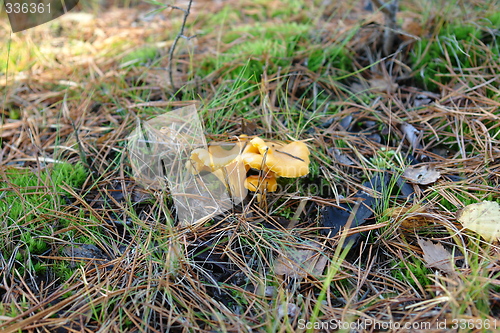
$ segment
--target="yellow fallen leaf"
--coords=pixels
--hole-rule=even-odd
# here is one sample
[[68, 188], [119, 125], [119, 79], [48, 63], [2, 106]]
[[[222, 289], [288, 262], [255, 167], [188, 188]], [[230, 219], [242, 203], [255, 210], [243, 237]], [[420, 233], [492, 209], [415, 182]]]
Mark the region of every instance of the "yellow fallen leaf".
[[483, 202], [469, 205], [457, 213], [457, 220], [466, 228], [476, 232], [480, 235], [487, 241], [497, 241], [500, 237], [500, 206], [497, 202], [485, 201]]

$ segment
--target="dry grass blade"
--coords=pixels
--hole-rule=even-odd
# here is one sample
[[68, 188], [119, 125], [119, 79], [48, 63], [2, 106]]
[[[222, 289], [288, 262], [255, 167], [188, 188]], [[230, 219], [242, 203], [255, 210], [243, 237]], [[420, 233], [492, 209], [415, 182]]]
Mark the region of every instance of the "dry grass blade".
[[[455, 321], [482, 331], [495, 331], [500, 311], [500, 276], [497, 213], [470, 215], [467, 222], [458, 211], [487, 201], [495, 205], [500, 199], [500, 167], [499, 4], [487, 0], [435, 2], [431, 8], [421, 1], [376, 1], [349, 2], [290, 0], [256, 1], [178, 1], [170, 6], [114, 1], [83, 3], [59, 19], [18, 34], [10, 34], [6, 17], [0, 17], [0, 39], [6, 47], [0, 49], [0, 314], [1, 332], [257, 332], [334, 331], [330, 324], [349, 324], [352, 331], [447, 331]], [[311, 151], [309, 173], [299, 179], [279, 178], [276, 192], [244, 197], [235, 206], [228, 200], [222, 210], [201, 216], [197, 224], [183, 223], [179, 197], [186, 193], [173, 185], [184, 182], [174, 159], [165, 172], [172, 184], [162, 177], [155, 186], [141, 186], [126, 148], [139, 120], [145, 123], [169, 112], [195, 103], [202, 126], [194, 136], [217, 142], [231, 141], [242, 134], [271, 140], [303, 141]], [[360, 196], [371, 197], [370, 214], [361, 225], [331, 236], [322, 216], [325, 207], [343, 207], [352, 224]], [[160, 143], [170, 139], [166, 134], [144, 144], [141, 159], [169, 153]], [[185, 211], [204, 210], [195, 200], [185, 200]], [[358, 235], [351, 249], [341, 247], [347, 236]], [[262, 177], [258, 171], [244, 168], [245, 177]], [[376, 189], [367, 185], [368, 179], [382, 178]], [[229, 181], [232, 169], [226, 167], [223, 179]], [[298, 156], [278, 149], [291, 159]], [[158, 165], [144, 162], [151, 171]]]

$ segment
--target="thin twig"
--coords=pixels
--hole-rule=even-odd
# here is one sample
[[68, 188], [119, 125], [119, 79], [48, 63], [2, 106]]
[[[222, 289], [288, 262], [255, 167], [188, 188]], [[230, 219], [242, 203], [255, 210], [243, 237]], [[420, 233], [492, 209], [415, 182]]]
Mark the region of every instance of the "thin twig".
[[390, 54], [394, 43], [395, 34], [394, 32], [396, 28], [396, 16], [398, 9], [398, 0], [392, 0], [386, 3], [381, 0], [372, 0], [375, 6], [379, 8], [383, 12], [385, 19], [386, 24], [384, 36], [383, 51], [384, 55], [386, 56]]
[[188, 40], [195, 37], [196, 36], [187, 37], [184, 35], [184, 31], [187, 19], [190, 13], [191, 8], [192, 4], [192, 0], [189, 0], [189, 1], [187, 9], [183, 9], [179, 7], [170, 5], [171, 9], [177, 9], [183, 11], [184, 13], [183, 21], [179, 32], [176, 37], [170, 49], [169, 54], [169, 70], [168, 68], [171, 85], [174, 94], [176, 90], [177, 90], [173, 79], [173, 55], [177, 44], [179, 39], [183, 38]]
[[301, 161], [304, 162], [304, 159], [301, 158], [289, 153], [276, 149], [275, 151], [280, 153], [285, 154], [293, 158]]

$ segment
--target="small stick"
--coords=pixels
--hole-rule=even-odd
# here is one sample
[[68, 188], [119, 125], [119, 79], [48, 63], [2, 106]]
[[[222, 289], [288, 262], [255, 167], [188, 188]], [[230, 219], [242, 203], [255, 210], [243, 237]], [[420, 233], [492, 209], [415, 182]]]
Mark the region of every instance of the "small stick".
[[398, 9], [398, 0], [390, 0], [387, 4], [381, 0], [372, 0], [376, 7], [378, 7], [383, 13], [385, 18], [386, 24], [384, 35], [383, 52], [385, 56], [389, 55], [394, 43], [395, 36], [394, 32], [396, 28], [396, 16]]
[[182, 38], [189, 40], [197, 36], [196, 35], [189, 37], [184, 36], [184, 31], [187, 19], [190, 13], [191, 8], [193, 0], [189, 0], [187, 9], [183, 9], [179, 7], [175, 6], [169, 5], [172, 9], [182, 10], [184, 13], [183, 21], [179, 32], [174, 40], [169, 52], [169, 68], [168, 70], [172, 88], [174, 93], [177, 90], [173, 79], [173, 57], [175, 49], [179, 39]]
[[304, 162], [304, 159], [301, 158], [293, 155], [289, 153], [275, 149], [275, 151], [280, 153], [285, 154], [291, 157], [299, 160], [303, 162]]

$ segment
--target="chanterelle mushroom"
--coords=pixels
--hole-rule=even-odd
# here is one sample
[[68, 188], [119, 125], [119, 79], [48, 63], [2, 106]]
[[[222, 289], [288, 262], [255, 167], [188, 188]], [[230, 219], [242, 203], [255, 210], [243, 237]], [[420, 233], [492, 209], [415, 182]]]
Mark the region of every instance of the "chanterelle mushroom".
[[307, 147], [303, 142], [297, 141], [284, 145], [280, 143], [265, 142], [258, 137], [251, 140], [251, 144], [258, 149], [260, 153], [263, 157], [265, 166], [275, 173], [278, 176], [289, 178], [300, 177], [309, 174], [309, 151]]
[[[241, 197], [246, 194], [245, 189], [262, 194], [264, 191], [273, 192], [278, 188], [276, 178], [280, 176], [288, 178], [300, 177], [309, 174], [309, 151], [306, 145], [299, 141], [286, 144], [275, 142], [267, 142], [258, 137], [256, 137], [249, 141], [246, 136], [241, 136], [236, 144], [213, 144], [207, 149], [196, 149], [192, 151], [191, 158], [187, 166], [190, 171], [196, 174], [202, 171], [207, 171], [211, 172], [224, 182], [234, 195]], [[246, 177], [246, 172], [251, 168], [261, 170], [261, 176], [255, 175]]]
[[241, 158], [244, 164], [251, 168], [256, 169], [261, 169], [263, 166], [263, 157], [260, 153], [258, 148], [252, 144], [248, 143], [244, 149]]
[[246, 178], [244, 185], [248, 190], [255, 192], [257, 191], [262, 192], [266, 191], [269, 192], [273, 192], [277, 190], [277, 183], [275, 174], [271, 172], [265, 177], [261, 177], [257, 175], [252, 175]]
[[[233, 145], [228, 144], [224, 148], [222, 143], [209, 145], [208, 149], [200, 148], [196, 149], [191, 152], [191, 158], [195, 163], [196, 167], [201, 167], [200, 163], [208, 167], [213, 171], [214, 171], [229, 164], [235, 160], [241, 153], [242, 145], [239, 141]], [[226, 147], [229, 149], [224, 149]]]

